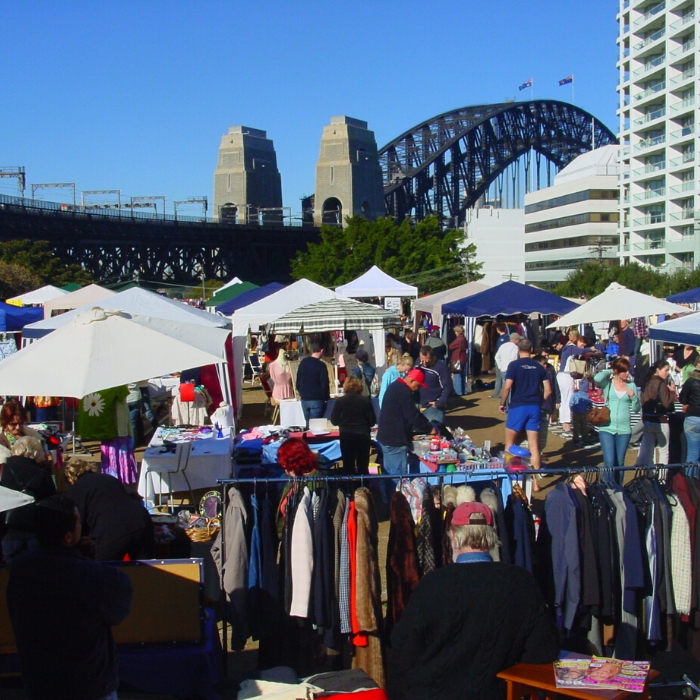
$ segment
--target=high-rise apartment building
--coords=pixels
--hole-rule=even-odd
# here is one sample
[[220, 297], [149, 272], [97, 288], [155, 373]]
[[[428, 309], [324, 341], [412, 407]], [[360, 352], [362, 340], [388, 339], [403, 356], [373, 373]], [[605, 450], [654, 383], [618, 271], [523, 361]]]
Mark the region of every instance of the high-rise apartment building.
[[637, 262], [671, 272], [680, 268], [692, 269], [700, 265], [700, 233], [697, 220], [700, 206], [699, 174], [697, 159], [699, 104], [697, 91], [698, 75], [698, 0], [620, 0], [618, 17], [619, 27], [619, 67], [620, 213], [620, 249], [621, 263]]

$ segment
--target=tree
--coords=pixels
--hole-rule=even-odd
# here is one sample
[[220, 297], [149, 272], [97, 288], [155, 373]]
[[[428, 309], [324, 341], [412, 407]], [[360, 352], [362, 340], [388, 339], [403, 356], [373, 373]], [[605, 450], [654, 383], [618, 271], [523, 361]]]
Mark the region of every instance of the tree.
[[[0, 262], [10, 264], [16, 268], [22, 268], [26, 274], [21, 274], [15, 269], [13, 288], [6, 279], [3, 287], [7, 292], [3, 298], [15, 296], [45, 284], [50, 284], [61, 287], [73, 282], [83, 285], [93, 282], [92, 276], [79, 265], [72, 263], [68, 263], [57, 256], [50, 250], [48, 242], [44, 241], [16, 240], [0, 242]], [[31, 278], [34, 280], [30, 289], [24, 289], [22, 280], [27, 281]]]
[[436, 217], [429, 217], [415, 225], [406, 220], [399, 224], [385, 217], [370, 222], [359, 215], [347, 219], [347, 226], [343, 229], [327, 225], [321, 226], [321, 243], [313, 243], [292, 262], [292, 275], [297, 279], [306, 278], [328, 287], [333, 287], [352, 281], [375, 265], [391, 276], [419, 287], [421, 293], [434, 293], [484, 276], [480, 273], [481, 264], [474, 262], [475, 247], [471, 244], [460, 250], [461, 232], [453, 230], [443, 231]]
[[25, 267], [13, 263], [0, 260], [0, 298], [4, 300], [10, 298], [20, 295], [38, 288], [42, 286], [42, 282], [40, 278]]

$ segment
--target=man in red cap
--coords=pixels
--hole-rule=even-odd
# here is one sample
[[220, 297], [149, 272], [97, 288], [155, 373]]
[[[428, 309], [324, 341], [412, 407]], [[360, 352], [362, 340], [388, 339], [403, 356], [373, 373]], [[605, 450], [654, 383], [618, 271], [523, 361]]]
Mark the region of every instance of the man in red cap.
[[433, 571], [421, 579], [391, 636], [391, 649], [389, 653], [387, 693], [392, 700], [434, 698], [462, 700], [468, 698], [491, 700], [505, 697], [505, 684], [496, 677], [497, 673], [519, 663], [549, 663], [557, 658], [559, 648], [555, 626], [535, 579], [525, 568], [492, 561], [489, 552], [499, 545], [491, 509], [481, 502], [465, 502], [454, 510], [449, 530], [455, 563]]
[[383, 468], [386, 473], [399, 475], [407, 473], [408, 453], [412, 451], [413, 435], [429, 433], [437, 434], [437, 430], [416, 406], [413, 393], [420, 387], [426, 387], [423, 369], [415, 368], [409, 371], [404, 378], [399, 378], [388, 387], [384, 395], [378, 422], [377, 440], [382, 448], [383, 458]]

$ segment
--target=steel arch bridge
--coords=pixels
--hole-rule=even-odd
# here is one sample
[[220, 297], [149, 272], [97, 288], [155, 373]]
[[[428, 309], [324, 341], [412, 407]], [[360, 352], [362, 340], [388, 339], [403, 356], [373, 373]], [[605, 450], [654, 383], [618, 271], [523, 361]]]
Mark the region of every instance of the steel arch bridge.
[[533, 151], [538, 159], [541, 155], [558, 169], [563, 168], [577, 156], [594, 148], [618, 143], [612, 132], [588, 112], [568, 103], [552, 100], [533, 100], [466, 107], [441, 114], [418, 125], [397, 137], [379, 151], [379, 160], [382, 168], [387, 215], [398, 221], [408, 217], [419, 220], [433, 214], [446, 224], [462, 225], [465, 213], [514, 162]]

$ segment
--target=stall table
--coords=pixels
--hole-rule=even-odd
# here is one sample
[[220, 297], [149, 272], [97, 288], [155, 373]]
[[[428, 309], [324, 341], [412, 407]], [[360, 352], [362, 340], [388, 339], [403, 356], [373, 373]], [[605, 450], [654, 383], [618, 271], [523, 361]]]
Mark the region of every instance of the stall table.
[[[233, 443], [229, 429], [223, 431], [224, 438], [217, 438], [214, 430], [207, 434], [194, 431], [183, 431], [175, 432], [171, 429], [158, 428], [143, 456], [138, 488], [138, 493], [147, 500], [152, 498], [155, 494], [217, 487], [217, 480], [231, 478]], [[168, 447], [162, 443], [165, 434], [175, 447]], [[192, 439], [196, 433], [197, 439]]]
[[[288, 427], [293, 426], [304, 426], [306, 425], [300, 401], [296, 399], [279, 399], [280, 417], [280, 425]], [[326, 412], [323, 417], [330, 419], [334, 404], [337, 397], [331, 397], [327, 404]], [[371, 398], [377, 420], [380, 412], [378, 398]]]

